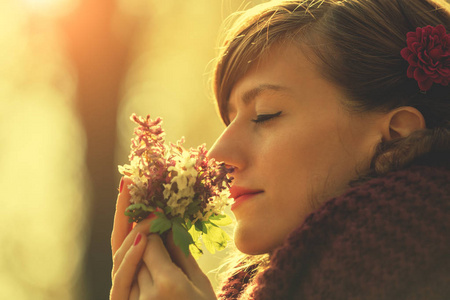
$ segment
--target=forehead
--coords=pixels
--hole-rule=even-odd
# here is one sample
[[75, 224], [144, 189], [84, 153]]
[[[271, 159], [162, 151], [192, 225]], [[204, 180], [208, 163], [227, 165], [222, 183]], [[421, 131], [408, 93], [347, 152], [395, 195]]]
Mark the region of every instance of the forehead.
[[268, 52], [278, 43], [282, 40], [279, 39], [270, 41], [250, 43], [247, 39], [237, 38], [231, 42], [218, 63], [215, 71], [214, 84], [214, 90], [219, 110], [225, 124], [229, 124], [228, 115], [228, 105], [233, 91], [242, 79], [244, 77], [248, 77], [249, 73], [253, 72], [257, 65], [266, 57]]
[[307, 89], [309, 86], [313, 89], [322, 78], [316, 68], [304, 54], [302, 50], [298, 47], [291, 45], [284, 47], [280, 45], [276, 46], [274, 45], [262, 56], [257, 61], [253, 62], [248, 71], [232, 86], [230, 96], [227, 102], [227, 109], [230, 114], [241, 103], [245, 105], [258, 96], [264, 93], [286, 92], [289, 90]]

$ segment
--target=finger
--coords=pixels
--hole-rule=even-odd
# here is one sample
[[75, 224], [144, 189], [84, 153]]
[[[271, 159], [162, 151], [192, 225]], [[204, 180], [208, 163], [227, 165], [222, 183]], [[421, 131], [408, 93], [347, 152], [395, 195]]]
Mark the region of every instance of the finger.
[[158, 276], [153, 276], [153, 274], [163, 273], [167, 272], [167, 268], [172, 266], [175, 267], [170, 257], [169, 253], [168, 253], [160, 236], [156, 234], [152, 234], [147, 237], [147, 247], [143, 256], [143, 259], [154, 281], [157, 281]]
[[129, 300], [139, 300], [140, 294], [140, 290], [138, 284], [135, 282], [132, 287], [129, 298]]
[[152, 219], [147, 219], [142, 221], [135, 226], [132, 230], [126, 237], [122, 244], [119, 248], [115, 253], [113, 257], [113, 269], [112, 273], [114, 277], [114, 275], [122, 264], [123, 259], [129, 250], [133, 245], [138, 234], [141, 234], [145, 236], [149, 235]]
[[111, 300], [119, 300], [128, 299], [132, 288], [133, 281], [135, 277], [137, 269], [142, 258], [144, 252], [146, 248], [147, 240], [146, 235], [142, 234], [138, 234], [134, 242], [133, 247], [130, 248], [125, 255], [122, 262], [118, 268], [117, 272], [114, 273], [111, 292]]
[[207, 277], [201, 269], [192, 255], [186, 256], [180, 248], [174, 242], [172, 232], [171, 232], [167, 240], [167, 248], [170, 255], [173, 261], [186, 275], [192, 282], [196, 286], [202, 290], [212, 289], [211, 283]]
[[145, 296], [145, 292], [146, 288], [150, 288], [153, 284], [153, 280], [151, 275], [146, 265], [143, 265], [138, 272], [137, 277], [137, 281], [141, 291], [142, 291], [142, 295], [140, 296]]
[[113, 256], [119, 248], [130, 231], [132, 226], [132, 224], [128, 222], [128, 217], [124, 214], [126, 209], [130, 204], [130, 196], [128, 186], [132, 183], [131, 179], [123, 177], [121, 180], [119, 191], [119, 194], [117, 198], [113, 229], [111, 239], [111, 244]]

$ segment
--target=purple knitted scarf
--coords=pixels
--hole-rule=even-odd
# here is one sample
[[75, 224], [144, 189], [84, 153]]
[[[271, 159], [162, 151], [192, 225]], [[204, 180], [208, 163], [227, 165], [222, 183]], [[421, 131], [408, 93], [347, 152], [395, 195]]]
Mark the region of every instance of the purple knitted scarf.
[[325, 203], [320, 209], [309, 215], [302, 225], [291, 233], [283, 245], [273, 253], [269, 269], [256, 276], [254, 284], [247, 285], [249, 275], [242, 272], [228, 279], [219, 294], [219, 299], [237, 299], [244, 300], [240, 295], [248, 285], [252, 290], [246, 299], [266, 300], [287, 299], [328, 299], [370, 299], [450, 299], [450, 171], [449, 167], [414, 166], [407, 169], [393, 172], [383, 177], [372, 179]]

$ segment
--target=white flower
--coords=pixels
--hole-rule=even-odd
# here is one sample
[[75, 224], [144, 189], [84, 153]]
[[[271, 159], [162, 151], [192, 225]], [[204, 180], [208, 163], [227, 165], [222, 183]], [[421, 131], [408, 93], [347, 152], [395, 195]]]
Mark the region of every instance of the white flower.
[[148, 182], [147, 178], [143, 175], [141, 171], [142, 167], [140, 165], [141, 163], [139, 158], [135, 157], [130, 163], [130, 165], [125, 164], [125, 165], [119, 167], [119, 171], [125, 178], [130, 178], [133, 184], [128, 185], [130, 196], [130, 203], [143, 203], [148, 205], [148, 200], [146, 200], [146, 194]]
[[233, 204], [234, 200], [235, 199], [229, 198], [230, 194], [228, 190], [223, 190], [220, 194], [220, 195], [210, 198], [208, 203], [207, 206], [206, 210], [211, 210], [214, 214], [218, 214], [219, 215], [224, 214], [224, 210], [226, 206]]
[[[167, 200], [167, 204], [171, 209], [171, 214], [174, 216], [183, 216], [187, 207], [193, 202], [194, 194], [195, 196], [194, 186], [196, 182], [198, 172], [195, 168], [196, 159], [189, 157], [189, 153], [183, 153], [183, 156], [177, 157], [175, 166], [168, 167], [168, 172], [173, 172], [177, 174], [171, 180], [171, 184], [165, 184], [163, 194], [164, 198]], [[176, 183], [177, 189], [171, 187]], [[177, 190], [177, 192], [173, 191]]]

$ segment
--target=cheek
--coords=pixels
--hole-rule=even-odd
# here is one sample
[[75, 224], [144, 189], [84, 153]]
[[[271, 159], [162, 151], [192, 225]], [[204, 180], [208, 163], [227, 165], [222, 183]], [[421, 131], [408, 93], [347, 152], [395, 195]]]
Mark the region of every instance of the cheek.
[[267, 198], [262, 201], [251, 211], [247, 211], [244, 216], [240, 216], [235, 232], [235, 242], [239, 250], [248, 254], [259, 254], [268, 252], [281, 245], [284, 240], [291, 231], [300, 226], [306, 217], [325, 201], [343, 192], [347, 187], [348, 182], [356, 176], [356, 170], [369, 155], [365, 152], [373, 143], [363, 135], [359, 136], [347, 132], [343, 133], [326, 123], [322, 128], [315, 127], [313, 131], [303, 127], [301, 131], [286, 130], [265, 138], [265, 143], [259, 145], [253, 167], [259, 171], [254, 175], [266, 190]]
[[262, 174], [272, 180], [267, 184], [281, 196], [279, 200], [293, 211], [302, 215], [310, 212], [324, 201], [342, 192], [348, 186], [348, 182], [356, 177], [358, 170], [368, 168], [368, 155], [364, 149], [371, 148], [365, 145], [364, 139], [355, 139], [352, 135], [342, 134], [331, 126], [324, 126], [323, 130], [300, 131], [289, 135], [279, 135], [278, 140], [272, 142], [271, 157], [267, 157], [266, 162], [267, 167]]
[[252, 206], [247, 205], [245, 213], [236, 212], [237, 222], [234, 239], [237, 247], [242, 252], [255, 255], [269, 252], [280, 246], [291, 231], [300, 226], [304, 219], [313, 209], [309, 200], [310, 182], [308, 169], [304, 167], [305, 163], [298, 157], [298, 151], [292, 151], [279, 141], [269, 151], [267, 147], [262, 148], [258, 155], [261, 159], [256, 177], [265, 190], [265, 196]]
[[337, 157], [335, 150], [337, 146], [336, 138], [330, 132], [326, 131], [322, 133], [308, 128], [303, 129], [305, 130], [295, 132], [289, 131], [277, 135], [273, 139], [268, 141], [267, 152], [263, 147], [262, 149], [266, 154], [266, 163], [270, 162], [271, 171], [278, 174], [277, 176], [284, 180], [288, 179], [289, 181], [294, 180], [302, 184], [310, 178], [315, 177], [317, 173], [323, 173], [323, 169], [328, 169], [329, 167]]

